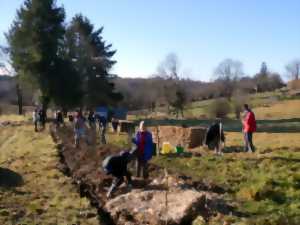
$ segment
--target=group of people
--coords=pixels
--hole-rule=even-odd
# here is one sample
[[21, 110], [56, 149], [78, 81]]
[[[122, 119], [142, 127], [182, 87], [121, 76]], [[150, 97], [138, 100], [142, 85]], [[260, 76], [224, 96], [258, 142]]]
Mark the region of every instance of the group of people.
[[106, 136], [107, 124], [108, 122], [106, 117], [101, 115], [95, 114], [94, 111], [90, 111], [88, 114], [87, 118], [84, 116], [81, 110], [76, 110], [74, 118], [72, 115], [71, 117], [72, 119], [69, 118], [70, 122], [73, 122], [74, 126], [74, 131], [75, 147], [78, 148], [80, 140], [83, 139], [85, 140], [87, 144], [91, 144], [89, 138], [87, 134], [87, 127], [88, 129], [86, 122], [88, 122], [89, 127], [94, 134], [96, 133], [97, 124], [99, 129], [100, 135], [100, 143], [102, 144], [106, 144]]
[[[123, 151], [117, 155], [109, 156], [104, 160], [102, 165], [105, 172], [113, 176], [113, 181], [107, 193], [107, 197], [110, 198], [113, 192], [124, 182], [124, 178], [126, 177], [128, 188], [131, 189], [132, 187], [132, 182], [131, 173], [127, 170], [127, 165], [131, 160], [136, 159], [136, 176], [139, 177], [142, 175], [145, 180], [148, 176], [148, 162], [151, 158], [153, 153], [153, 145], [152, 134], [147, 130], [145, 126], [144, 121], [142, 121], [139, 126], [139, 130], [136, 135], [136, 136], [132, 141], [136, 147], [130, 151]], [[242, 116], [243, 131], [245, 144], [244, 151], [247, 152], [254, 152], [255, 150], [252, 139], [253, 138], [253, 134], [256, 130], [256, 123], [255, 116], [253, 112], [246, 103], [244, 106], [244, 112]], [[209, 128], [207, 132], [206, 143], [210, 149], [214, 149], [216, 154], [221, 155], [223, 146], [221, 145], [225, 143], [225, 137], [222, 124], [219, 120]]]
[[[245, 104], [244, 107], [244, 111], [241, 118], [243, 127], [242, 129], [244, 137], [244, 151], [247, 152], [254, 152], [255, 148], [253, 142], [253, 133], [256, 132], [256, 122], [255, 115], [248, 105], [249, 104]], [[225, 137], [223, 127], [223, 125], [220, 120], [215, 122], [212, 126], [210, 126], [207, 132], [206, 137], [205, 143], [208, 147], [210, 149], [214, 150], [216, 155], [223, 155], [222, 151], [225, 145]]]
[[113, 175], [113, 180], [111, 185], [107, 193], [107, 198], [110, 198], [113, 192], [124, 182], [124, 178], [126, 177], [128, 189], [132, 189], [132, 181], [131, 174], [128, 170], [127, 165], [131, 160], [136, 160], [136, 177], [143, 177], [143, 179], [148, 179], [148, 161], [152, 158], [153, 152], [153, 143], [152, 134], [146, 128], [144, 121], [141, 121], [140, 124], [139, 129], [134, 138], [132, 138], [132, 142], [134, 143], [134, 147], [129, 151], [123, 151], [119, 154], [109, 156], [103, 161], [102, 166], [107, 175]]
[[[130, 150], [123, 151], [116, 155], [110, 155], [103, 161], [102, 166], [105, 172], [113, 176], [113, 181], [107, 193], [107, 198], [111, 197], [112, 193], [124, 182], [126, 177], [129, 190], [132, 186], [132, 181], [131, 174], [127, 168], [127, 164], [134, 159], [136, 160], [136, 176], [146, 179], [148, 178], [148, 161], [152, 158], [154, 146], [152, 135], [146, 128], [144, 121], [140, 121], [139, 129], [132, 141], [134, 147]], [[86, 119], [81, 110], [77, 110], [73, 116], [73, 114], [69, 115], [69, 120], [74, 126], [74, 133], [75, 147], [78, 148], [81, 139], [84, 139], [89, 146], [90, 142], [87, 133], [87, 126], [86, 121], [88, 124], [90, 129], [96, 131], [97, 123], [100, 131], [100, 143], [106, 144], [106, 138], [105, 136], [107, 124], [107, 118], [103, 116], [95, 114], [93, 111], [90, 111]], [[255, 148], [253, 144], [253, 134], [256, 130], [256, 122], [254, 113], [247, 104], [245, 104], [242, 119], [245, 148], [245, 152], [254, 152]], [[206, 137], [206, 144], [210, 149], [214, 149], [216, 154], [222, 154], [222, 149], [224, 148], [225, 138], [222, 122], [218, 121], [208, 129]], [[35, 109], [33, 113], [33, 119], [36, 131], [38, 131], [38, 124], [40, 124], [44, 129], [46, 120], [46, 112], [41, 109]], [[57, 127], [64, 123], [62, 111], [56, 111], [54, 120]], [[111, 120], [115, 131], [117, 124], [117, 120]]]

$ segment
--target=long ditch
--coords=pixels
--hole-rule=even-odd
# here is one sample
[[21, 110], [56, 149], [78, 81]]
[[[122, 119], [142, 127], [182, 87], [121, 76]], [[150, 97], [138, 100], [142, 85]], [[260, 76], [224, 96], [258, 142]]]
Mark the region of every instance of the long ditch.
[[[66, 131], [58, 132], [51, 126], [51, 135], [56, 144], [59, 157], [59, 162], [58, 169], [65, 175], [71, 177], [79, 192], [81, 197], [85, 197], [89, 199], [92, 206], [96, 208], [98, 213], [99, 225], [114, 225], [116, 224], [109, 212], [105, 211], [104, 206], [107, 200], [105, 196], [106, 191], [105, 187], [107, 187], [112, 179], [107, 177], [99, 171], [100, 163], [106, 155], [119, 150], [111, 146], [104, 147], [103, 149], [99, 149], [95, 151], [84, 148], [78, 149], [74, 149], [72, 145], [72, 136], [68, 135]], [[183, 180], [188, 187], [201, 191], [209, 191], [220, 194], [227, 192], [220, 187], [208, 185], [198, 181], [194, 181], [189, 177], [177, 174], [172, 174], [179, 179]], [[201, 215], [205, 217], [207, 221], [217, 212], [224, 214], [229, 214], [234, 213], [238, 215], [238, 212], [235, 213], [234, 209], [224, 202], [223, 203], [201, 211]], [[151, 164], [152, 172], [155, 173], [162, 173], [162, 169]], [[196, 218], [190, 218], [191, 222]]]

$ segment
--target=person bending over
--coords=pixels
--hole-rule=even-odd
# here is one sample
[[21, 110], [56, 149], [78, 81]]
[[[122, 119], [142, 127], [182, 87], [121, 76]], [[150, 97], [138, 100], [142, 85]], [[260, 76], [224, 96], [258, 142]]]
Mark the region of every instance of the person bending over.
[[132, 184], [131, 173], [127, 170], [127, 165], [132, 159], [135, 151], [130, 151], [132, 152], [126, 151], [122, 151], [120, 154], [116, 155], [112, 155], [105, 158], [102, 164], [103, 169], [104, 171], [107, 175], [111, 175], [113, 176], [113, 180], [111, 185], [107, 193], [107, 198], [110, 198], [112, 194], [124, 181], [124, 177], [127, 177], [126, 178], [129, 190], [130, 189], [132, 188]]

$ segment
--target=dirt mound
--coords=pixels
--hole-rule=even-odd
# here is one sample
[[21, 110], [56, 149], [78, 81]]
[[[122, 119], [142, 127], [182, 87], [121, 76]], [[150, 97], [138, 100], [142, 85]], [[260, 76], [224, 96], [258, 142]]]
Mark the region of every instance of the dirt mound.
[[112, 198], [108, 200], [106, 197], [106, 193], [111, 183], [111, 177], [105, 175], [101, 169], [102, 160], [108, 155], [121, 151], [114, 146], [108, 145], [100, 147], [89, 146], [82, 144], [80, 149], [74, 149], [73, 144], [72, 131], [69, 127], [52, 133], [53, 137], [57, 141], [62, 164], [60, 169], [66, 174], [70, 175], [78, 186], [81, 194], [90, 198], [92, 202], [98, 209], [100, 216], [105, 218], [104, 224], [125, 224], [129, 225], [146, 224], [153, 225], [166, 224], [190, 224], [199, 214], [208, 219], [211, 209], [206, 208], [210, 202], [218, 202], [216, 194], [200, 191], [184, 179], [174, 175], [169, 175], [162, 169], [151, 165], [149, 169], [150, 175], [154, 180], [145, 181], [137, 179], [133, 179], [133, 190], [129, 191], [125, 184], [120, 187]]
[[211, 193], [198, 191], [185, 183], [184, 181], [173, 176], [166, 175], [168, 176], [162, 176], [155, 179], [145, 189], [135, 190], [129, 193], [115, 197], [114, 199], [108, 201], [105, 206], [106, 212], [107, 210], [117, 224], [126, 224], [130, 225], [147, 224], [153, 224], [157, 225], [164, 224], [190, 224], [199, 214], [199, 213], [206, 217], [208, 216], [209, 212], [207, 208], [208, 202], [212, 200], [217, 201], [217, 195]]
[[206, 133], [206, 128], [204, 127], [191, 127], [171, 126], [159, 126], [151, 129], [153, 136], [154, 142], [159, 143], [159, 147], [161, 147], [162, 143], [165, 142], [169, 142], [170, 144], [174, 146], [181, 145], [185, 147], [186, 148], [193, 148], [198, 147], [202, 145], [204, 141]]

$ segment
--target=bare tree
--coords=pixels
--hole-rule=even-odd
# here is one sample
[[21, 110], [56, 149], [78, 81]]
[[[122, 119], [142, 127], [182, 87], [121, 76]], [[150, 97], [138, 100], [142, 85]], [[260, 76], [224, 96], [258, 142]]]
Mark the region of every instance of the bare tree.
[[288, 76], [292, 78], [294, 80], [298, 80], [300, 75], [300, 59], [296, 59], [292, 61], [286, 65], [286, 70], [288, 74]]
[[214, 73], [218, 80], [219, 79], [224, 79], [235, 80], [240, 77], [244, 74], [243, 69], [243, 64], [239, 61], [228, 58], [228, 59], [223, 60], [217, 67], [214, 72]]
[[178, 57], [175, 53], [169, 53], [166, 57], [160, 64], [158, 67], [157, 71], [159, 75], [160, 76], [164, 78], [178, 80], [179, 78], [179, 74], [178, 76], [180, 64]]
[[187, 99], [187, 95], [185, 91], [184, 87], [182, 87], [179, 76], [179, 60], [176, 54], [174, 53], [169, 53], [159, 66], [158, 69], [159, 76], [167, 80], [166, 84], [164, 86], [164, 96], [168, 107], [168, 111], [170, 112], [174, 112], [176, 116], [177, 118], [180, 112], [182, 117], [183, 117], [184, 106], [186, 103]]
[[232, 95], [237, 84], [238, 79], [244, 74], [243, 69], [243, 65], [240, 61], [236, 60], [229, 59], [225, 59], [218, 65], [213, 74], [217, 77], [216, 78], [215, 82], [220, 86], [219, 90], [221, 97], [225, 97], [229, 100], [231, 100]]

